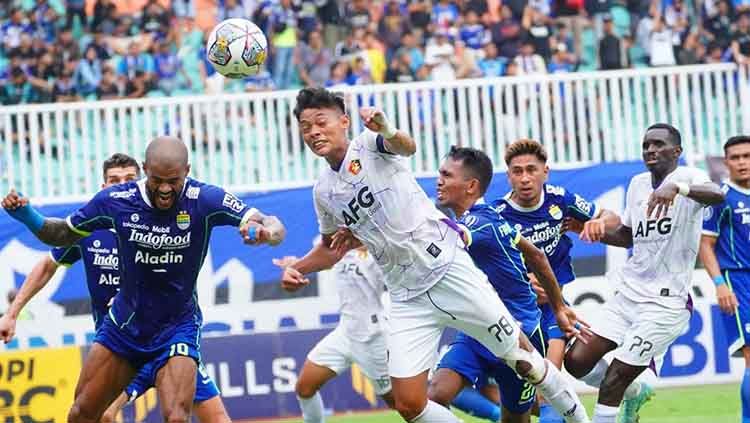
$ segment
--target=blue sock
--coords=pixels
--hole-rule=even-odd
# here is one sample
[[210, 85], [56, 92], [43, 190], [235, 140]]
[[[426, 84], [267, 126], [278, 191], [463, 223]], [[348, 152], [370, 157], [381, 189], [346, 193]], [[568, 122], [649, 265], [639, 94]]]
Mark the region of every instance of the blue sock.
[[499, 406], [483, 396], [476, 390], [471, 388], [470, 388], [464, 388], [456, 397], [451, 404], [468, 414], [495, 422], [499, 422], [501, 415], [501, 410]]
[[744, 375], [742, 382], [740, 391], [742, 412], [742, 419], [743, 423], [750, 423], [750, 369], [746, 369]]
[[564, 421], [562, 417], [558, 413], [550, 404], [546, 403], [542, 403], [540, 407], [539, 423], [563, 423]]

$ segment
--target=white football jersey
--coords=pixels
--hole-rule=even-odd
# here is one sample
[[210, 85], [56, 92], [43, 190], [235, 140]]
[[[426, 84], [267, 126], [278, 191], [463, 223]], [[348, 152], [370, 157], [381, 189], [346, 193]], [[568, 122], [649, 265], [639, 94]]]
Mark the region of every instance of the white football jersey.
[[[632, 255], [623, 266], [615, 272], [615, 279], [620, 282], [619, 292], [631, 300], [638, 302], [655, 302], [671, 308], [684, 308], [692, 285], [692, 276], [696, 261], [702, 228], [703, 204], [682, 195], [677, 195], [665, 216], [658, 220], [646, 216], [649, 197], [653, 191], [650, 172], [645, 172], [633, 177], [627, 191], [623, 224], [631, 228], [633, 236], [633, 250]], [[679, 167], [669, 174], [662, 183], [671, 182], [693, 184], [701, 184], [710, 182], [708, 175], [700, 169], [685, 167]]]
[[404, 301], [422, 294], [435, 284], [445, 273], [453, 261], [456, 249], [461, 241], [456, 231], [447, 225], [448, 218], [438, 210], [419, 185], [407, 166], [406, 158], [385, 152], [382, 138], [372, 131], [366, 130], [352, 141], [338, 172], [327, 166], [319, 178], [313, 190], [320, 234], [331, 234], [340, 228], [348, 228], [366, 247], [383, 272], [391, 298], [395, 301]]
[[347, 253], [333, 268], [334, 275], [340, 300], [341, 327], [345, 329], [347, 336], [357, 341], [366, 342], [382, 330], [381, 324], [385, 314], [382, 302], [382, 296], [385, 290], [385, 279], [379, 267], [367, 251], [356, 249]]

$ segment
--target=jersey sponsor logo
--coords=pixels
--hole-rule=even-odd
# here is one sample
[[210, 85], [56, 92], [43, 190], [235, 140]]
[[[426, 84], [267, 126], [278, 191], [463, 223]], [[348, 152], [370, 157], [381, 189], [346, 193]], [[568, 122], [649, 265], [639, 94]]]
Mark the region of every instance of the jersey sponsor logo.
[[[547, 224], [545, 228], [540, 230], [535, 230], [528, 236], [524, 235], [524, 237], [534, 244], [537, 247], [542, 249], [548, 255], [553, 254], [561, 239], [560, 229], [562, 225], [561, 223], [550, 227], [547, 221], [543, 223]], [[547, 241], [551, 241], [548, 245], [544, 245]], [[540, 226], [545, 226], [542, 224], [537, 224]]]
[[354, 175], [357, 175], [362, 170], [362, 166], [360, 160], [356, 159], [350, 162], [348, 167], [348, 171]]
[[134, 223], [135, 223], [139, 222], [140, 218], [140, 217], [137, 213], [133, 213], [130, 217], [131, 221]]
[[635, 232], [633, 236], [636, 237], [647, 237], [655, 231], [661, 235], [666, 235], [670, 233], [672, 228], [672, 218], [666, 217], [658, 220], [653, 220], [639, 221]]
[[111, 254], [105, 255], [95, 254], [94, 256], [93, 263], [94, 265], [114, 270], [118, 270], [119, 257], [115, 255]]
[[111, 198], [118, 198], [120, 199], [133, 197], [135, 195], [136, 189], [137, 188], [131, 188], [126, 191], [116, 191], [112, 192], [109, 194]]
[[154, 254], [147, 252], [137, 251], [135, 257], [135, 263], [148, 264], [179, 264], [183, 263], [183, 255], [175, 253], [171, 251], [166, 252], [161, 254]]
[[98, 283], [100, 285], [112, 286], [119, 285], [119, 281], [120, 277], [118, 276], [113, 275], [110, 273], [104, 273], [100, 275], [100, 277]]
[[340, 271], [339, 269], [338, 273], [341, 274], [353, 273], [361, 277], [364, 277], [364, 275], [361, 271], [359, 267], [356, 263], [344, 263], [340, 266]]
[[185, 230], [189, 228], [190, 224], [190, 215], [186, 212], [188, 211], [182, 211], [177, 215], [176, 219], [176, 223], [178, 228], [182, 230]]
[[148, 225], [142, 224], [136, 224], [129, 222], [123, 222], [122, 226], [126, 228], [137, 229], [148, 231], [151, 229]]
[[498, 228], [502, 236], [508, 236], [513, 233], [513, 229], [508, 222], [499, 225]]
[[160, 233], [158, 234], [165, 233], [169, 233], [171, 229], [169, 226], [161, 226], [153, 225], [151, 229], [154, 233]]
[[427, 247], [426, 251], [435, 258], [436, 258], [440, 255], [442, 251], [438, 246], [433, 243], [432, 243]]
[[346, 225], [350, 226], [358, 223], [361, 217], [359, 212], [367, 208], [366, 214], [370, 216], [374, 213], [382, 206], [379, 202], [375, 208], [369, 209], [376, 203], [375, 199], [368, 186], [364, 186], [347, 204], [349, 214], [347, 210], [341, 211]]
[[582, 211], [584, 213], [588, 215], [590, 215], [591, 211], [591, 204], [577, 194], [574, 195], [575, 199], [575, 207]]
[[703, 213], [703, 217], [704, 221], [708, 221], [713, 217], [713, 213], [714, 213], [713, 207], [705, 207]]
[[153, 249], [178, 249], [190, 247], [191, 242], [191, 232], [181, 235], [155, 234], [151, 232], [143, 233], [131, 228], [131, 232], [128, 241]]
[[94, 248], [99, 248], [101, 245], [101, 241], [99, 240], [94, 240], [93, 243]]
[[222, 205], [228, 208], [237, 213], [241, 212], [245, 206], [243, 202], [232, 194], [230, 193], [225, 193], [222, 203]]
[[549, 207], [549, 213], [552, 218], [556, 220], [558, 220], [562, 219], [563, 215], [562, 211], [558, 205], [554, 204]]
[[551, 185], [546, 185], [546, 192], [553, 195], [564, 196], [565, 194], [565, 189], [562, 187]]
[[186, 197], [190, 199], [197, 199], [199, 196], [200, 191], [200, 187], [189, 187], [186, 192]]
[[473, 215], [468, 215], [464, 220], [464, 222], [465, 226], [470, 227], [475, 224], [478, 220], [478, 218], [477, 217]]

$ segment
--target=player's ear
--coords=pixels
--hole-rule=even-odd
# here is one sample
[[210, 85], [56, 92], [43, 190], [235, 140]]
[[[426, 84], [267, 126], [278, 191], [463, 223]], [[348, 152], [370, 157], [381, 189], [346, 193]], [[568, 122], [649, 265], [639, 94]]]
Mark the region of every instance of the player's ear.
[[348, 115], [346, 114], [342, 114], [340, 117], [340, 123], [342, 128], [344, 129], [348, 129], [350, 125], [350, 119]]

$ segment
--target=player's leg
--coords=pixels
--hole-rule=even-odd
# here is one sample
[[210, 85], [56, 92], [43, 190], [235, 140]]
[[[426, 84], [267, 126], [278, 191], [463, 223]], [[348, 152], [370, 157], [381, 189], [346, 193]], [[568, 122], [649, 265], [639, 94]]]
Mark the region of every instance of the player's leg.
[[162, 347], [153, 362], [153, 367], [156, 372], [154, 378], [163, 419], [167, 422], [174, 423], [189, 422], [196, 390], [196, 380], [200, 358], [198, 342], [200, 335], [199, 324], [193, 316], [189, 316], [175, 328], [174, 334]]
[[532, 345], [523, 333], [482, 272], [477, 269], [466, 252], [458, 249], [453, 265], [440, 282], [428, 291], [435, 308], [443, 311], [443, 324], [461, 330], [481, 343], [495, 355], [503, 360], [523, 378], [532, 383], [553, 406], [571, 421], [588, 421], [585, 409], [573, 388], [564, 378], [558, 369], [546, 361]]
[[351, 363], [349, 359], [350, 342], [342, 327], [338, 327], [327, 335], [310, 351], [301, 371], [295, 388], [296, 394], [305, 423], [322, 423], [324, 419], [324, 405], [319, 391], [324, 384], [349, 367]]
[[[471, 387], [467, 387], [461, 390], [450, 405], [461, 410], [470, 415], [493, 422], [499, 422], [502, 414], [499, 401], [499, 395], [497, 392], [497, 385], [485, 385], [477, 389]], [[494, 402], [491, 398], [497, 398], [498, 402]], [[493, 387], [488, 389], [487, 386]], [[489, 399], [486, 394], [489, 394]]]
[[349, 338], [350, 349], [349, 356], [349, 360], [358, 365], [363, 373], [368, 377], [372, 384], [375, 392], [391, 409], [395, 409], [395, 402], [392, 391], [392, 385], [388, 367], [388, 347], [386, 339], [386, 334], [381, 332], [366, 342], [360, 342]]
[[128, 361], [100, 343], [95, 340], [84, 362], [75, 392], [75, 399], [68, 416], [68, 423], [93, 423], [98, 422], [110, 403], [118, 397], [135, 373], [135, 369]]
[[478, 388], [479, 393], [488, 400], [495, 404], [500, 404], [501, 399], [497, 381], [492, 379]]
[[745, 330], [750, 326], [750, 272], [744, 271], [728, 271], [725, 276], [728, 282], [729, 288], [735, 295], [738, 302], [738, 307], [734, 314], [730, 315], [726, 314], [722, 314], [728, 339], [730, 343], [730, 354], [741, 350], [745, 359], [745, 363], [746, 367], [740, 389], [740, 396], [741, 402], [743, 423], [750, 423], [750, 331]]
[[448, 409], [428, 399], [427, 393], [428, 373], [437, 359], [437, 350], [443, 327], [426, 293], [406, 301], [393, 301], [391, 305], [387, 339], [389, 355], [388, 365], [392, 383], [392, 392], [396, 409], [405, 421], [415, 423], [456, 423], [460, 422]]
[[116, 398], [105, 411], [101, 418], [100, 417], [99, 423], [114, 423], [117, 419], [117, 415], [122, 408], [128, 403], [128, 396], [124, 391]]
[[[546, 350], [542, 353], [557, 369], [562, 369], [562, 363], [564, 356], [566, 341], [565, 337], [558, 326], [553, 312], [549, 304], [543, 304], [540, 308], [542, 313], [540, 323], [544, 338]], [[562, 416], [547, 402], [540, 398], [538, 414], [540, 423], [561, 423], [564, 421]]]
[[750, 423], [750, 349], [747, 345], [742, 348], [742, 352], [745, 360], [745, 366], [746, 366], [741, 386], [741, 402], [743, 423]]
[[202, 363], [198, 367], [198, 373], [196, 379], [196, 386], [195, 395], [193, 403], [193, 411], [200, 423], [230, 423], [231, 421], [225, 408], [219, 392], [218, 388], [205, 369]]
[[[535, 385], [525, 380], [519, 379], [516, 375], [514, 369], [504, 363], [494, 368], [493, 376], [495, 379], [501, 381], [498, 386], [500, 391], [500, 395], [502, 407], [502, 423], [529, 423], [531, 418], [531, 410], [536, 401], [536, 392]], [[534, 332], [530, 334], [528, 340], [538, 352], [544, 353], [544, 339], [541, 332], [541, 328], [538, 327]], [[553, 366], [548, 363], [548, 368]]]

